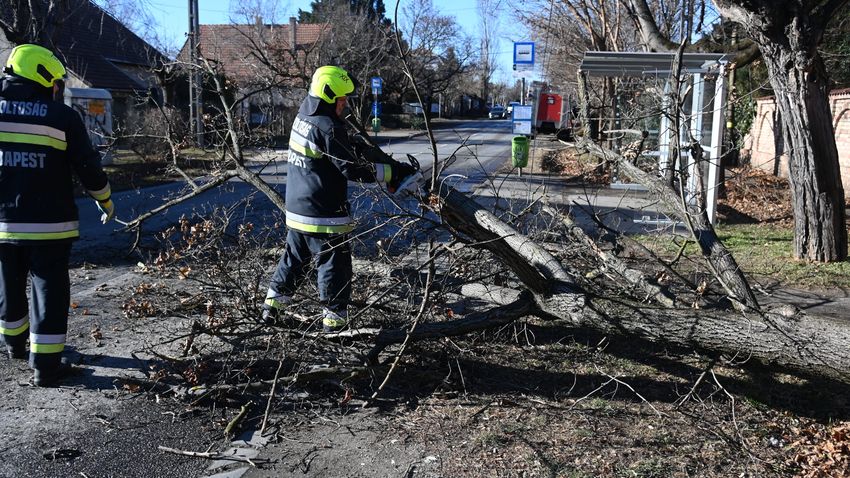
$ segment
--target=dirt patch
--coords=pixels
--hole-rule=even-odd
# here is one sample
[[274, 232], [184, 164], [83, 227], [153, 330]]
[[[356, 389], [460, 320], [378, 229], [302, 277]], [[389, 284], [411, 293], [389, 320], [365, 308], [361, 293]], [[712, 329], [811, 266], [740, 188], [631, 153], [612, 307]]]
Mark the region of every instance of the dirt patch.
[[533, 168], [531, 172], [546, 173], [565, 177], [575, 181], [597, 185], [605, 185], [610, 184], [610, 168], [606, 167], [590, 155], [578, 153], [574, 148], [566, 147], [555, 149], [547, 148], [538, 148], [536, 152], [541, 158], [538, 168]]
[[791, 227], [793, 223], [793, 212], [791, 204], [791, 196], [788, 180], [768, 173], [761, 170], [747, 167], [727, 170], [727, 176], [725, 184], [726, 192], [725, 197], [718, 199], [718, 217], [722, 222], [732, 224], [753, 223], [772, 224], [782, 227]]

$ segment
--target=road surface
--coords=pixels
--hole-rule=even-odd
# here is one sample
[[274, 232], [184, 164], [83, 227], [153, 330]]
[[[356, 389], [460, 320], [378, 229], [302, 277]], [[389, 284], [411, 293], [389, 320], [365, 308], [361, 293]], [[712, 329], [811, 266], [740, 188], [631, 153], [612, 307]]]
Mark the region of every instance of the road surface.
[[[439, 158], [444, 159], [454, 154], [457, 158], [444, 175], [453, 175], [451, 181], [460, 189], [468, 190], [508, 161], [510, 153], [510, 123], [506, 120], [458, 120], [442, 122], [435, 133]], [[240, 180], [235, 179], [216, 189], [175, 206], [145, 222], [144, 230], [148, 232], [163, 230], [183, 215], [191, 216], [196, 213], [206, 213], [218, 207], [228, 206], [244, 200], [251, 202], [249, 207], [239, 209], [238, 221], [264, 224], [279, 218], [274, 207], [268, 199]], [[134, 234], [121, 231], [116, 222], [104, 227], [98, 222], [99, 214], [91, 199], [79, 199], [81, 238], [75, 246], [75, 255], [96, 262], [98, 257], [112, 256], [129, 248], [135, 239]], [[118, 192], [113, 195], [119, 219], [128, 221], [187, 190], [185, 184], [177, 182], [138, 190]], [[399, 159], [410, 153], [419, 160], [423, 170], [430, 170], [433, 161], [427, 136], [398, 131], [377, 135], [382, 148]], [[286, 178], [286, 150], [267, 152], [268, 161], [253, 163], [252, 168], [284, 195]], [[363, 202], [355, 202], [355, 216], [358, 208], [364, 207]], [[359, 186], [351, 184], [351, 193]]]

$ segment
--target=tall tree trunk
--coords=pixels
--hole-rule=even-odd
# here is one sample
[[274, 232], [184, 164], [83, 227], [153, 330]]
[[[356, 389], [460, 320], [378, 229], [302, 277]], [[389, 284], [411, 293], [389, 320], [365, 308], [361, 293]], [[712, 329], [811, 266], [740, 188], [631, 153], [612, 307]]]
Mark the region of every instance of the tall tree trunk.
[[782, 131], [786, 150], [789, 157], [789, 171], [794, 213], [794, 253], [796, 258], [812, 261], [839, 261], [847, 258], [847, 234], [845, 222], [844, 194], [828, 96], [827, 78], [822, 60], [816, 52], [812, 58], [807, 58], [802, 47], [776, 41], [765, 41], [757, 36], [756, 41], [760, 44], [776, 98], [776, 104], [783, 126]]
[[822, 59], [817, 51], [826, 23], [833, 12], [848, 1], [832, 0], [824, 3], [799, 0], [783, 2], [782, 8], [777, 8], [776, 2], [765, 0], [714, 0], [722, 15], [742, 25], [760, 48], [775, 93], [777, 110], [781, 118], [785, 148], [788, 154], [795, 227], [795, 258], [821, 262], [843, 260], [847, 258], [847, 238], [844, 190], [842, 185], [831, 111], [828, 102], [828, 80]]

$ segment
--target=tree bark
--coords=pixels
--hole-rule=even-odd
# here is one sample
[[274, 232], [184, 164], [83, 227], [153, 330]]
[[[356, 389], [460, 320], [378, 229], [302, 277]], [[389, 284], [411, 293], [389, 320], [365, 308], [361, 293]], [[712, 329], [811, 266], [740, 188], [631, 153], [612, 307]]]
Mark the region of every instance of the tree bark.
[[759, 46], [768, 71], [782, 123], [785, 146], [788, 155], [795, 229], [794, 252], [796, 258], [819, 262], [840, 261], [847, 258], [847, 237], [844, 190], [841, 182], [840, 169], [828, 96], [828, 80], [822, 60], [817, 50], [829, 14], [848, 1], [830, 1], [818, 8], [813, 7], [811, 2], [795, 1], [785, 2], [783, 8], [775, 8], [774, 2], [765, 0], [749, 2], [722, 0], [714, 0], [723, 15], [741, 24]]
[[558, 283], [565, 284], [571, 283], [572, 279], [555, 257], [538, 244], [509, 226], [472, 199], [444, 183], [439, 193], [442, 200], [440, 212], [442, 219], [454, 229], [474, 239], [482, 247], [489, 250], [498, 256], [506, 266], [510, 267], [527, 287], [536, 293], [548, 294], [555, 289]]
[[763, 36], [755, 35], [764, 53], [764, 60], [770, 74], [770, 81], [776, 95], [776, 103], [783, 126], [782, 133], [789, 160], [789, 178], [794, 216], [794, 258], [820, 262], [840, 261], [847, 258], [847, 239], [844, 192], [828, 97], [828, 81], [823, 63], [816, 49], [813, 58], [805, 58], [798, 47], [777, 42], [768, 43]]
[[761, 317], [724, 311], [650, 308], [644, 304], [630, 304], [618, 299], [589, 298], [585, 309], [579, 314], [564, 308], [560, 302], [538, 298], [540, 308], [553, 318], [568, 319], [574, 326], [606, 333], [636, 337], [650, 341], [676, 345], [713, 353], [722, 353], [743, 361], [752, 359], [766, 365], [807, 375], [825, 377], [844, 382], [850, 381], [850, 328], [838, 321], [810, 316], [800, 313], [788, 316], [770, 313]]
[[679, 45], [671, 41], [662, 35], [656, 23], [653, 15], [646, 0], [631, 0], [629, 9], [639, 31], [643, 42], [649, 51], [668, 51], [676, 49]]

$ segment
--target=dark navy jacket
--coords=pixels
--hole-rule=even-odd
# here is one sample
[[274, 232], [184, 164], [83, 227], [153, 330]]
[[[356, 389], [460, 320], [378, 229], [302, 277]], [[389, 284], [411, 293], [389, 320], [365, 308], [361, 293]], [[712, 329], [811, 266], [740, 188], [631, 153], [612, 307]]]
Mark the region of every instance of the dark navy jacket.
[[34, 241], [68, 241], [79, 237], [78, 216], [73, 190], [72, 173], [76, 174], [84, 186], [94, 198], [103, 201], [109, 199], [110, 191], [108, 180], [100, 165], [100, 155], [92, 146], [82, 119], [78, 113], [65, 104], [52, 100], [52, 91], [28, 80], [12, 76], [0, 79], [0, 242], [13, 243], [30, 243]]
[[349, 232], [353, 227], [347, 195], [348, 181], [375, 182], [391, 182], [393, 167], [389, 164], [367, 162], [360, 160], [349, 142], [344, 123], [336, 116], [333, 106], [316, 97], [308, 95], [302, 103], [291, 130], [289, 146], [286, 193], [287, 226], [291, 229], [317, 234], [332, 234]]

